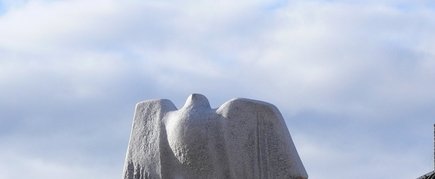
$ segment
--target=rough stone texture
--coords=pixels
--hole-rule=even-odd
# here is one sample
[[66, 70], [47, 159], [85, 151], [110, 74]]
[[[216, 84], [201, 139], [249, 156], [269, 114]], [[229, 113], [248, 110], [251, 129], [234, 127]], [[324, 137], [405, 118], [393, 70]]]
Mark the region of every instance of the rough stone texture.
[[200, 179], [209, 178], [224, 179], [228, 178], [237, 179], [264, 179], [269, 178], [304, 179], [308, 178], [307, 174], [299, 157], [281, 114], [276, 107], [268, 103], [247, 99], [232, 99], [216, 109], [212, 109], [206, 97], [199, 94], [192, 94], [181, 109], [177, 109], [171, 101], [165, 99], [145, 101], [137, 104], [124, 169], [124, 179], [153, 179], [157, 178], [172, 179]]

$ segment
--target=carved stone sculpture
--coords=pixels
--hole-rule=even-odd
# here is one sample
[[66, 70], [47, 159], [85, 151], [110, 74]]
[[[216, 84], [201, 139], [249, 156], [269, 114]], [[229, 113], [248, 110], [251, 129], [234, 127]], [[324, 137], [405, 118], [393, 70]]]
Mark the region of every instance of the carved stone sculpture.
[[206, 97], [199, 94], [191, 94], [182, 108], [177, 109], [171, 101], [165, 99], [145, 101], [137, 104], [124, 169], [124, 179], [208, 179], [266, 179], [271, 178], [284, 179], [308, 179], [307, 174], [299, 157], [281, 114], [276, 107], [268, 103], [247, 99], [232, 99], [216, 109], [212, 109]]

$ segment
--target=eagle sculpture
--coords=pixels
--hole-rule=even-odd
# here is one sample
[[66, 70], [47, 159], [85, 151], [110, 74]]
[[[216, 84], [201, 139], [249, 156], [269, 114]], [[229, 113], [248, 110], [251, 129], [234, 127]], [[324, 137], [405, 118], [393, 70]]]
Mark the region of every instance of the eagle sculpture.
[[129, 143], [127, 151], [123, 175], [124, 179], [254, 179], [307, 179], [308, 177], [282, 116], [279, 111], [274, 105], [261, 101], [239, 98], [228, 101], [216, 109], [211, 108], [207, 98], [200, 94], [192, 94], [188, 98], [184, 106], [178, 110], [170, 100], [164, 99], [143, 101], [137, 104]]

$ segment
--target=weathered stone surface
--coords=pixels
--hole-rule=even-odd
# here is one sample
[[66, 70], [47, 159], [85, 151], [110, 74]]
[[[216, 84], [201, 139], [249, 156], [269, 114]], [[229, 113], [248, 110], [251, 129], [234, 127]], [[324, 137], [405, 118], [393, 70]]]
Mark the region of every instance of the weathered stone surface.
[[269, 103], [247, 99], [232, 99], [216, 109], [211, 108], [205, 96], [198, 94], [191, 94], [182, 108], [177, 109], [171, 101], [165, 99], [145, 101], [137, 104], [124, 169], [124, 179], [146, 179], [150, 178], [179, 179], [197, 179], [209, 178], [224, 179], [228, 178], [237, 179], [260, 179], [275, 178], [304, 179], [308, 178], [283, 119], [277, 108]]

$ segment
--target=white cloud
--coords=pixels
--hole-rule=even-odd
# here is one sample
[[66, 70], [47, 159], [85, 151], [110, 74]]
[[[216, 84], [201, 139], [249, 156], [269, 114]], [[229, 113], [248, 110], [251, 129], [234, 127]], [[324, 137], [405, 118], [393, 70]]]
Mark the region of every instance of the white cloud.
[[87, 3], [83, 1], [69, 1], [63, 2], [59, 1], [53, 2], [31, 1], [21, 8], [9, 11], [4, 15], [0, 17], [0, 26], [2, 27], [0, 31], [1, 37], [0, 45], [3, 49], [18, 50], [46, 51], [54, 51], [58, 45], [62, 45], [63, 41], [73, 38], [81, 38], [82, 33], [86, 33], [87, 30], [109, 19], [104, 19], [104, 17], [115, 13], [114, 4], [109, 1], [105, 3], [94, 1]]
[[116, 178], [113, 176], [121, 176], [116, 169], [106, 165], [100, 163], [99, 166], [94, 166], [90, 163], [86, 165], [80, 164], [82, 165], [73, 164], [77, 162], [69, 161], [64, 161], [60, 162], [47, 160], [46, 158], [35, 158], [35, 156], [28, 155], [24, 155], [19, 153], [6, 153], [6, 154], [2, 152], [2, 162], [0, 162], [0, 178], [8, 179], [17, 178], [63, 178], [67, 179], [88, 178]]

